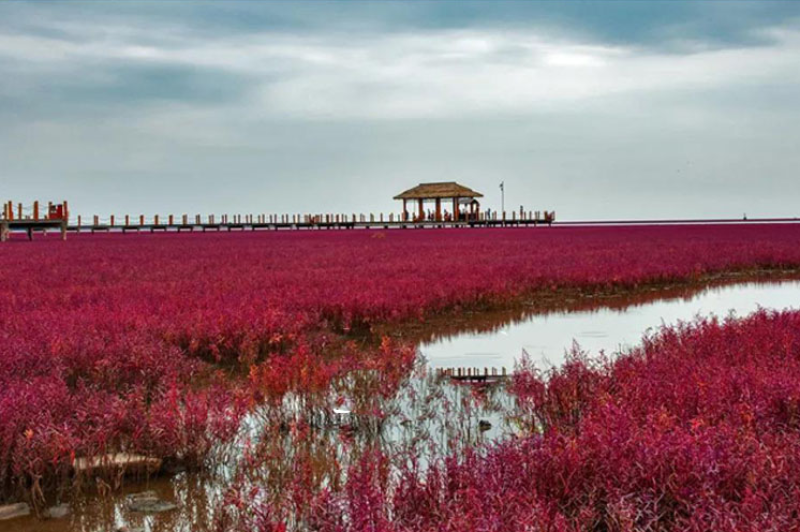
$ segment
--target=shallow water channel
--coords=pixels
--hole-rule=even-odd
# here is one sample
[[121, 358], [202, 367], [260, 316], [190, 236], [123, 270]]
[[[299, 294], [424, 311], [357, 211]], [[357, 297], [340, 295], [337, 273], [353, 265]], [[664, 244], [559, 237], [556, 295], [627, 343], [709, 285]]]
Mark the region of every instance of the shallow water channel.
[[639, 296], [599, 300], [597, 306], [579, 310], [569, 310], [532, 315], [501, 321], [484, 323], [475, 329], [434, 336], [420, 345], [420, 350], [433, 368], [459, 367], [496, 368], [506, 367], [510, 370], [524, 351], [541, 368], [561, 365], [574, 340], [582, 350], [594, 354], [604, 351], [608, 356], [638, 345], [644, 334], [657, 330], [661, 325], [673, 325], [681, 321], [689, 321], [698, 316], [716, 316], [722, 319], [731, 315], [743, 317], [760, 308], [780, 310], [800, 307], [800, 281], [756, 282], [710, 287], [702, 290], [678, 289], [665, 299]]
[[[612, 297], [566, 302], [564, 310], [546, 312], [523, 310], [473, 314], [428, 323], [419, 335], [419, 350], [428, 368], [505, 368], [510, 372], [522, 354], [527, 353], [536, 364], [543, 368], [560, 364], [575, 342], [592, 355], [604, 350], [609, 356], [635, 346], [644, 335], [662, 326], [690, 320], [698, 316], [744, 316], [760, 307], [770, 309], [800, 308], [800, 280], [788, 280], [724, 285], [704, 288], [661, 290], [629, 297]], [[346, 464], [358, 456], [360, 446], [378, 444], [384, 447], [409, 449], [424, 448], [432, 440], [440, 453], [453, 451], [453, 440], [468, 445], [504, 437], [514, 431], [512, 419], [513, 402], [500, 387], [488, 390], [478, 402], [473, 401], [473, 391], [469, 385], [452, 385], [448, 381], [422, 377], [428, 371], [422, 367], [386, 406], [391, 409], [390, 420], [377, 434], [343, 437], [339, 428], [321, 430], [313, 445], [318, 448], [321, 456], [335, 457], [337, 461]], [[61, 519], [39, 520], [29, 516], [0, 522], [0, 532], [110, 532], [126, 525], [130, 531], [154, 532], [179, 531], [206, 532], [213, 528], [213, 512], [230, 480], [231, 469], [222, 468], [213, 474], [180, 473], [125, 485], [120, 493], [104, 498], [88, 495], [72, 502], [69, 514]], [[159, 498], [176, 505], [174, 510], [152, 515], [139, 514], [129, 509], [125, 495], [153, 490]], [[262, 421], [256, 411], [248, 420], [243, 430], [257, 433]], [[277, 437], [275, 446], [288, 445], [280, 456], [291, 462], [293, 455], [290, 440]], [[479, 421], [490, 421], [491, 429], [480, 430]]]

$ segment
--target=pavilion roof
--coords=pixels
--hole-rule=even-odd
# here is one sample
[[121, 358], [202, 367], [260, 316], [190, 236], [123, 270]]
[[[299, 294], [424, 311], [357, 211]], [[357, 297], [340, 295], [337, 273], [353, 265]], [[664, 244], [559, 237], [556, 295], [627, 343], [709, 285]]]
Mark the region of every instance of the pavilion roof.
[[436, 182], [432, 183], [422, 183], [394, 197], [395, 200], [410, 199], [458, 198], [479, 198], [484, 196], [482, 194], [455, 182]]

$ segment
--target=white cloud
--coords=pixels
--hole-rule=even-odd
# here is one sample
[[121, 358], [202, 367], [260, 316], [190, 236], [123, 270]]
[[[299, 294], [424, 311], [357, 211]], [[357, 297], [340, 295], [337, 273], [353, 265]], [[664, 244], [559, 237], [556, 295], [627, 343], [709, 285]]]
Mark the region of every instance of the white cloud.
[[160, 65], [204, 69], [210, 76], [247, 75], [253, 100], [243, 102], [251, 116], [281, 116], [297, 118], [364, 119], [444, 118], [491, 113], [512, 114], [586, 106], [613, 96], [635, 97], [642, 94], [720, 88], [737, 83], [756, 83], [779, 78], [784, 82], [800, 80], [796, 62], [800, 52], [800, 31], [788, 29], [772, 30], [772, 45], [737, 49], [696, 50], [685, 54], [552, 38], [545, 31], [443, 30], [414, 33], [302, 35], [279, 33], [257, 33], [213, 39], [185, 30], [160, 31], [126, 28], [114, 32], [89, 28], [72, 28], [64, 39], [0, 34], [0, 56], [28, 63], [46, 79], [47, 69], [77, 73], [124, 65]]

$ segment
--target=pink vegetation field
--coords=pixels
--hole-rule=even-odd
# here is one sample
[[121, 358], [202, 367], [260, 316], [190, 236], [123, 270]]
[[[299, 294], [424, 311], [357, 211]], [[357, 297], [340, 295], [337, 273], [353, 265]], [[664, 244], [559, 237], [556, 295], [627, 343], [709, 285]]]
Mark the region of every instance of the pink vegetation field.
[[350, 468], [346, 485], [338, 490], [322, 489], [299, 505], [287, 492], [285, 503], [251, 505], [248, 492], [239, 492], [226, 505], [223, 523], [234, 522], [238, 530], [285, 531], [288, 513], [300, 514], [305, 528], [321, 532], [480, 531], [545, 531], [560, 532], [599, 531], [752, 532], [797, 530], [800, 513], [800, 312], [772, 314], [763, 311], [743, 321], [724, 324], [711, 321], [660, 332], [640, 349], [612, 363], [590, 361], [578, 354], [560, 370], [543, 376], [530, 367], [521, 369], [511, 386], [530, 425], [528, 434], [506, 442], [478, 448], [438, 461], [425, 472], [406, 461], [395, 476], [388, 475], [389, 458], [379, 451], [368, 454]]
[[[232, 439], [242, 416], [257, 404], [279, 400], [285, 393], [324, 388], [331, 378], [364, 365], [389, 373], [402, 371], [413, 350], [387, 341], [372, 350], [354, 350], [345, 340], [379, 325], [424, 319], [435, 314], [508, 305], [563, 289], [595, 292], [701, 281], [718, 273], [800, 269], [800, 227], [792, 225], [734, 226], [314, 232], [73, 236], [65, 243], [49, 238], [0, 246], [0, 500], [34, 499], [70, 483], [75, 458], [125, 451], [200, 467], [217, 444]], [[351, 474], [347, 494], [327, 494], [326, 504], [350, 504], [347, 522], [319, 521], [332, 530], [398, 530], [517, 530], [521, 518], [544, 530], [608, 530], [757, 529], [771, 518], [796, 519], [798, 424], [800, 318], [792, 313], [725, 325], [707, 324], [663, 334], [632, 356], [600, 368], [579, 359], [548, 380], [523, 371], [515, 382], [521, 407], [531, 418], [531, 436], [448, 460], [421, 477], [408, 474], [390, 496], [372, 476], [380, 467], [369, 460]], [[267, 519], [254, 527], [283, 526]]]

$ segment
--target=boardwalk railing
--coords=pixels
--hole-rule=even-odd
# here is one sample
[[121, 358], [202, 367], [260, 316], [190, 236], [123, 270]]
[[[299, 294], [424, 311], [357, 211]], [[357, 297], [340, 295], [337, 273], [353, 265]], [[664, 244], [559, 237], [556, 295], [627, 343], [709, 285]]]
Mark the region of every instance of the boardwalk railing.
[[481, 368], [475, 367], [459, 367], [457, 368], [437, 368], [437, 374], [441, 377], [446, 377], [456, 381], [477, 383], [486, 382], [493, 382], [507, 379], [509, 375], [505, 367], [500, 368], [492, 367], [485, 367]]
[[549, 225], [555, 220], [555, 211], [522, 211], [504, 215], [488, 211], [456, 218], [431, 216], [417, 217], [405, 216], [401, 213], [358, 214], [354, 213], [300, 214], [257, 214], [190, 215], [186, 214], [165, 216], [159, 215], [147, 216], [140, 214], [136, 216], [126, 215], [121, 216], [111, 215], [105, 218], [95, 215], [85, 219], [80, 215], [68, 226], [68, 230], [77, 232], [90, 231], [152, 232], [157, 231], [202, 231], [274, 229], [340, 229], [393, 227], [410, 228], [435, 227]]

